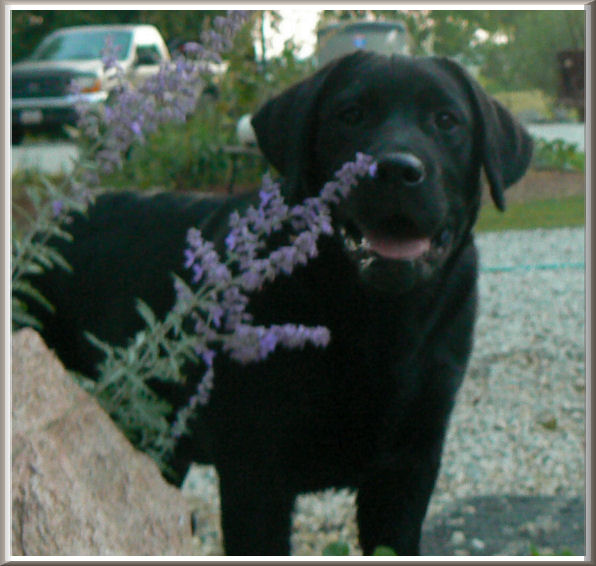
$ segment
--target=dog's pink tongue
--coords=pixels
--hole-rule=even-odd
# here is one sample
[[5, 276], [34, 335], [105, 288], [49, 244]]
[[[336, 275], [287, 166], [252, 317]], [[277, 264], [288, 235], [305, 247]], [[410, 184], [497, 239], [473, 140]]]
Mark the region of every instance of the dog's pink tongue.
[[372, 234], [366, 234], [365, 236], [369, 243], [371, 249], [383, 258], [395, 260], [412, 260], [419, 257], [430, 249], [431, 245], [430, 238], [418, 238], [404, 239], [392, 238], [388, 236], [379, 236]]

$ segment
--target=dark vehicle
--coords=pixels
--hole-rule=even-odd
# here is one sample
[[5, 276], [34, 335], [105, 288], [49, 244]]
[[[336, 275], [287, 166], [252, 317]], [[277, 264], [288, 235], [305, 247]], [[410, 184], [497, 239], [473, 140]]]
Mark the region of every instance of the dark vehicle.
[[355, 50], [364, 49], [388, 55], [397, 54], [410, 54], [410, 43], [408, 31], [404, 23], [400, 21], [351, 21], [332, 24], [318, 30], [317, 35], [317, 58], [318, 66], [322, 66], [338, 56], [347, 54]]
[[[147, 25], [104, 25], [100, 26], [84, 26], [60, 29], [47, 36], [27, 59], [12, 66], [12, 143], [19, 143], [27, 129], [49, 129], [76, 122], [76, 105], [80, 100], [94, 104], [100, 104], [106, 101], [110, 91], [116, 84], [115, 69], [105, 71], [101, 55], [109, 38], [117, 51], [117, 62], [123, 69], [128, 80], [136, 82], [158, 71], [160, 63], [170, 60], [169, 53], [163, 38], [155, 27]], [[73, 87], [80, 92], [74, 94]]]

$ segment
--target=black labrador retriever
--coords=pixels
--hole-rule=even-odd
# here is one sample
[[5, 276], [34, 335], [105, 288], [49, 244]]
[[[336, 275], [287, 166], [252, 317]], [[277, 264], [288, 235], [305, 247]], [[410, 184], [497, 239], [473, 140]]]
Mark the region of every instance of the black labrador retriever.
[[[266, 361], [242, 366], [224, 358], [218, 362], [211, 402], [194, 416], [191, 435], [182, 438], [170, 463], [172, 481], [179, 484], [191, 462], [214, 462], [219, 475], [225, 550], [230, 555], [284, 555], [290, 552], [291, 511], [297, 493], [345, 485], [357, 489], [357, 518], [362, 552], [370, 555], [379, 544], [389, 546], [399, 555], [418, 555], [421, 527], [439, 468], [448, 419], [470, 355], [477, 298], [477, 257], [472, 231], [481, 204], [481, 173], [484, 169], [496, 207], [504, 209], [504, 190], [521, 178], [531, 159], [532, 141], [523, 128], [458, 65], [444, 58], [414, 58], [357, 52], [334, 61], [264, 105], [252, 119], [261, 151], [282, 175], [284, 195], [291, 204], [316, 194], [341, 166], [361, 151], [377, 160], [376, 176], [363, 179], [333, 211], [334, 235], [321, 237], [319, 256], [289, 276], [281, 276], [252, 297], [250, 310], [258, 324], [290, 322], [326, 326], [332, 334], [327, 348], [308, 346], [301, 351], [278, 348]], [[54, 315], [32, 307], [44, 325], [43, 336], [68, 367], [93, 377], [100, 353], [85, 339], [85, 330], [114, 344], [123, 344], [141, 327], [133, 299], [141, 297], [161, 316], [171, 307], [174, 298], [171, 271], [188, 278], [182, 266], [187, 228], [197, 226], [222, 249], [229, 213], [254, 201], [253, 195], [214, 200], [169, 194], [147, 197], [128, 193], [99, 196], [86, 217], [76, 216], [69, 227], [74, 243], [54, 242], [75, 270], [70, 274], [57, 268], [34, 281], [55, 307]], [[194, 385], [162, 393], [176, 408], [185, 405]]]

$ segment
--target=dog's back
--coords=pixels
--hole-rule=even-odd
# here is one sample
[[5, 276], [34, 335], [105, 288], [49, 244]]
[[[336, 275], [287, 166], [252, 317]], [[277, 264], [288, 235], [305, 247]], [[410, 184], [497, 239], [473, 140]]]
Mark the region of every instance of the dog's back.
[[122, 345], [142, 327], [142, 318], [137, 314], [134, 299], [139, 298], [151, 305], [156, 314], [161, 317], [172, 307], [174, 296], [172, 273], [183, 274], [184, 251], [188, 228], [200, 226], [210, 216], [222, 208], [223, 199], [189, 194], [164, 193], [146, 196], [130, 192], [101, 194], [85, 213], [73, 213], [63, 226], [74, 242], [55, 236], [47, 243], [59, 252], [72, 268], [69, 272], [58, 266], [30, 278], [31, 284], [53, 305], [53, 312], [37, 301], [23, 296], [29, 312], [41, 323], [41, 334], [48, 345], [54, 349], [68, 368], [94, 377], [101, 354], [84, 336], [87, 331], [114, 345]]

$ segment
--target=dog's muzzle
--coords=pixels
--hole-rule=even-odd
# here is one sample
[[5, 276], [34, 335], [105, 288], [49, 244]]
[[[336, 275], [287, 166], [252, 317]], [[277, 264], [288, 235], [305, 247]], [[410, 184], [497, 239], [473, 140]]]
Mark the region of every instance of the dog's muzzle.
[[349, 257], [357, 266], [362, 280], [382, 291], [400, 294], [429, 279], [443, 263], [451, 248], [453, 234], [449, 228], [443, 228], [431, 237], [401, 237], [390, 234], [371, 233], [357, 229], [352, 224], [339, 230], [342, 243]]
[[[350, 212], [339, 230], [341, 241], [350, 258], [358, 267], [362, 280], [384, 291], [401, 293], [430, 278], [448, 255], [452, 245], [453, 231], [439, 220], [440, 216], [425, 225], [420, 223], [421, 219], [414, 217], [416, 211], [404, 209], [400, 214], [392, 214], [388, 211], [388, 216], [379, 218], [378, 210], [375, 219], [357, 219], [359, 206], [354, 200], [351, 206], [354, 216]], [[395, 190], [410, 191], [423, 191], [427, 175], [423, 162], [413, 153], [389, 153], [378, 161], [374, 182], [386, 187], [393, 186]], [[375, 194], [371, 187], [364, 187], [360, 194]]]

